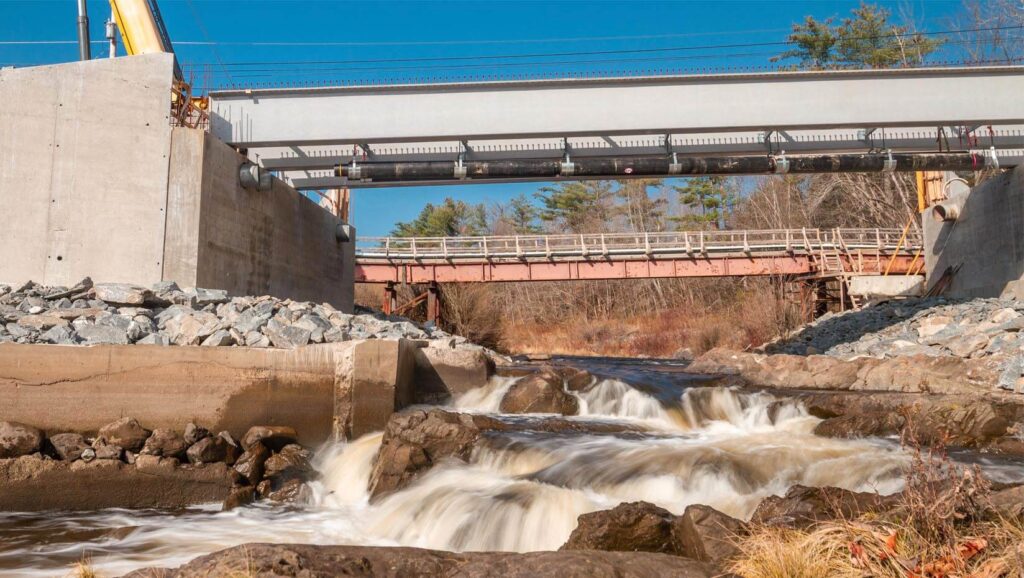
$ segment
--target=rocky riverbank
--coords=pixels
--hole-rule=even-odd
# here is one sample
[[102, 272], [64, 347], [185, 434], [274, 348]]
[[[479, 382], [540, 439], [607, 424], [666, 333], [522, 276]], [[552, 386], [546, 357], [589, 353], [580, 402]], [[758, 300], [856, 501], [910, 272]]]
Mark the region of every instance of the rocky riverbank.
[[193, 504], [223, 501], [225, 510], [251, 502], [258, 497], [278, 502], [304, 501], [308, 495], [306, 483], [315, 473], [310, 463], [311, 452], [298, 444], [295, 429], [279, 426], [252, 427], [241, 440], [236, 440], [226, 431], [213, 433], [193, 423], [188, 423], [181, 433], [171, 429], [146, 430], [135, 418], [127, 417], [102, 427], [93, 437], [75, 433], [60, 433], [49, 435], [29, 425], [12, 422], [0, 422], [0, 511], [79, 510], [115, 507], [126, 508], [179, 508]]
[[341, 312], [325, 303], [300, 302], [268, 296], [229, 297], [225, 291], [199, 288], [181, 288], [172, 282], [159, 283], [149, 288], [123, 283], [94, 283], [87, 277], [72, 287], [47, 287], [31, 282], [19, 287], [0, 285], [0, 342], [60, 344], [64, 345], [131, 344], [195, 346], [232, 346], [293, 348], [311, 344], [376, 338], [389, 339], [445, 340], [452, 346], [465, 344], [466, 340], [432, 327], [421, 327], [407, 320], [364, 310], [354, 315]]
[[951, 300], [943, 298], [927, 298], [883, 303], [857, 311], [826, 315], [791, 335], [762, 347], [762, 353], [806, 356], [823, 355], [838, 359], [849, 360], [866, 357], [885, 359], [907, 357], [918, 358], [948, 358], [972, 361], [964, 367], [993, 373], [984, 377], [990, 385], [1016, 392], [1024, 390], [1024, 313], [1024, 302], [1002, 299]]

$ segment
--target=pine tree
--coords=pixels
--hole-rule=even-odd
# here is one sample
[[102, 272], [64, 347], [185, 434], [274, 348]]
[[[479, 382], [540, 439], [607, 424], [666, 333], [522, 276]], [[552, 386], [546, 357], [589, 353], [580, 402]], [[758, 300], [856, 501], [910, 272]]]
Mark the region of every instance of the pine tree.
[[718, 229], [723, 228], [727, 210], [733, 204], [734, 196], [727, 184], [725, 176], [702, 176], [688, 179], [686, 185], [681, 187], [673, 187], [677, 193], [680, 204], [690, 208], [690, 214], [671, 218], [685, 228], [694, 227], [701, 229]]
[[437, 237], [483, 235], [487, 229], [485, 206], [481, 204], [472, 205], [461, 201], [456, 201], [449, 197], [440, 205], [426, 204], [418, 216], [413, 221], [397, 223], [391, 235], [397, 237], [424, 237], [428, 236]]
[[929, 38], [912, 30], [909, 26], [889, 23], [891, 11], [873, 4], [863, 3], [852, 11], [852, 16], [844, 19], [837, 27], [832, 18], [819, 21], [808, 15], [803, 23], [794, 24], [792, 32], [787, 40], [796, 47], [772, 58], [773, 62], [795, 59], [799, 60], [798, 68], [821, 69], [845, 67], [863, 67], [882, 68], [895, 66], [920, 64], [925, 58], [941, 46], [941, 40]]
[[542, 187], [535, 195], [542, 203], [539, 214], [541, 220], [555, 225], [557, 230], [575, 233], [602, 232], [609, 224], [613, 215], [611, 181], [588, 181], [586, 182], [564, 182], [552, 187]]

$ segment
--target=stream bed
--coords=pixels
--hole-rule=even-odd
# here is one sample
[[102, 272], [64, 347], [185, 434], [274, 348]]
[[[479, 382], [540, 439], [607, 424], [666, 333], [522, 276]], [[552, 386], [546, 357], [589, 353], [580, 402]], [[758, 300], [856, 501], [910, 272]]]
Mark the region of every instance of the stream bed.
[[[571, 418], [582, 423], [628, 422], [640, 432], [559, 434], [527, 431], [495, 436], [477, 447], [468, 463], [450, 462], [439, 465], [408, 487], [370, 504], [367, 486], [381, 433], [320, 448], [314, 461], [321, 478], [313, 484], [312, 502], [299, 508], [259, 504], [222, 513], [218, 503], [174, 511], [112, 509], [92, 512], [0, 513], [0, 575], [7, 577], [65, 576], [72, 565], [86, 558], [102, 576], [117, 576], [142, 567], [172, 567], [215, 550], [250, 542], [410, 546], [457, 551], [529, 551], [558, 549], [571, 534], [578, 515], [644, 499], [679, 515], [688, 504], [707, 504], [737, 518], [749, 518], [762, 498], [782, 494], [792, 485], [827, 486], [886, 494], [900, 491], [909, 456], [894, 439], [839, 440], [812, 435], [818, 421], [797, 404], [768, 395], [706, 385], [702, 378], [681, 372], [680, 363], [605, 359], [571, 359], [572, 364], [602, 376], [591, 388], [578, 394], [581, 415]], [[502, 396], [516, 377], [493, 377], [490, 383], [453, 401], [451, 410], [497, 414]], [[1001, 481], [1024, 480], [1024, 467], [962, 453], [957, 460], [977, 463], [992, 477]]]

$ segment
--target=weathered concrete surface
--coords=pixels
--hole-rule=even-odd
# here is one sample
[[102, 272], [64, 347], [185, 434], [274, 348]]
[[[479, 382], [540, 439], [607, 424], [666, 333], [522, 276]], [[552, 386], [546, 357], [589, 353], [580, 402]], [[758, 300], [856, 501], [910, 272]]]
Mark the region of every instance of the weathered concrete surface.
[[876, 276], [854, 276], [850, 278], [849, 292], [854, 295], [872, 297], [918, 296], [923, 293], [925, 280], [923, 276], [917, 275], [900, 275]]
[[0, 344], [0, 420], [21, 421], [52, 433], [61, 432], [95, 433], [102, 426], [130, 414], [149, 428], [178, 428], [189, 419], [213, 431], [227, 430], [238, 439], [253, 425], [287, 425], [295, 428], [303, 445], [316, 445], [330, 438], [334, 392], [335, 354], [353, 346], [345, 343], [286, 350], [241, 348], [126, 346], [70, 347], [47, 345]]
[[334, 409], [334, 436], [339, 439], [354, 439], [371, 432], [383, 430], [392, 413], [404, 406], [401, 401], [414, 396], [410, 393], [416, 383], [415, 350], [419, 348], [419, 343], [407, 340], [369, 340], [356, 343], [349, 351], [340, 354], [336, 365]]
[[115, 460], [104, 460], [68, 462], [53, 460], [44, 460], [27, 456], [15, 459], [0, 460], [0, 511], [85, 510], [115, 507], [130, 508], [178, 508], [193, 504], [222, 501], [231, 489], [232, 479], [229, 468], [223, 463], [196, 466], [176, 467], [169, 461], [150, 467], [138, 467]]
[[0, 188], [0, 204], [5, 214], [18, 216], [4, 220], [4, 242], [0, 243], [0, 282], [22, 283], [30, 279], [52, 285], [69, 285], [88, 275], [102, 281], [152, 283], [161, 280], [170, 139], [169, 113], [173, 55], [157, 54], [16, 69], [0, 70]]
[[1000, 174], [965, 193], [951, 195], [950, 202], [962, 203], [960, 215], [956, 222], [935, 221], [929, 212], [923, 216], [925, 239], [925, 260], [929, 285], [936, 283], [948, 267], [961, 266], [944, 295], [954, 297], [996, 297], [1003, 296], [1024, 299], [1024, 167], [1019, 167], [1012, 171]]
[[482, 349], [474, 348], [429, 347], [415, 349], [416, 386], [413, 392], [416, 396], [400, 400], [402, 407], [416, 403], [444, 403], [468, 391], [485, 385], [493, 369], [493, 364]]
[[175, 128], [172, 137], [170, 175], [168, 187], [168, 225], [164, 278], [195, 286], [225, 289], [236, 295], [271, 295], [299, 300], [326, 301], [346, 312], [353, 310], [354, 241], [340, 242], [335, 234], [341, 220], [278, 179], [274, 179], [272, 189], [267, 191], [251, 191], [241, 188], [238, 179], [239, 168], [247, 159], [202, 130]]
[[[22, 422], [51, 433], [73, 432], [92, 435], [104, 425], [130, 415], [149, 428], [179, 428], [184, 421], [192, 421], [213, 431], [227, 430], [238, 440], [254, 425], [281, 425], [295, 428], [301, 444], [312, 447], [333, 437], [350, 440], [369, 432], [383, 430], [392, 414], [424, 397], [417, 389], [430, 377], [447, 370], [445, 366], [417, 368], [416, 359], [421, 341], [373, 339], [284, 349], [201, 347], [167, 347], [143, 345], [81, 347], [48, 345], [0, 344], [0, 420]], [[487, 372], [477, 375], [482, 387], [487, 379]]]

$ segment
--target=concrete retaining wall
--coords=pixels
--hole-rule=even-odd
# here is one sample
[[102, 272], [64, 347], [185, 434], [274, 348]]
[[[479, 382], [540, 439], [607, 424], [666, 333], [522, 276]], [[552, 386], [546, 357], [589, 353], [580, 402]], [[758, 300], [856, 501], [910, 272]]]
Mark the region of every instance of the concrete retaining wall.
[[164, 277], [185, 285], [226, 289], [232, 294], [247, 295], [269, 294], [279, 297], [330, 303], [343, 311], [352, 312], [354, 292], [354, 242], [340, 242], [335, 235], [341, 220], [276, 178], [270, 191], [251, 191], [243, 189], [238, 182], [239, 169], [246, 159], [230, 147], [203, 131], [185, 128], [174, 128], [172, 135]]
[[182, 285], [225, 289], [234, 294], [259, 294], [329, 303], [351, 313], [354, 288], [354, 242], [338, 243], [335, 232], [341, 220], [276, 178], [270, 191], [246, 191], [238, 183], [238, 169], [245, 158], [204, 131], [171, 127], [169, 118], [173, 56], [159, 54], [0, 71], [0, 206], [18, 218], [8, 220], [0, 250], [0, 282], [19, 284], [31, 280], [50, 285], [70, 285], [88, 275], [98, 282], [129, 282], [147, 285], [170, 279]]
[[0, 419], [24, 422], [50, 433], [64, 432], [95, 433], [100, 427], [125, 416], [133, 416], [149, 429], [166, 428], [181, 430], [189, 420], [215, 431], [227, 430], [239, 439], [251, 425], [288, 425], [296, 429], [303, 444], [316, 445], [330, 438], [334, 395], [335, 355], [354, 346], [347, 344], [313, 346], [292, 350], [237, 348], [169, 347], [137, 345], [83, 347], [10, 344], [0, 344]]
[[484, 385], [488, 377], [486, 357], [423, 356], [420, 342], [405, 340], [368, 340], [302, 347], [294, 350], [213, 347], [107, 346], [81, 347], [75, 346], [0, 344], [0, 421], [17, 421], [37, 427], [50, 434], [66, 432], [93, 434], [102, 426], [126, 416], [135, 417], [145, 428], [168, 428], [180, 431], [189, 420], [213, 431], [227, 430], [238, 439], [253, 425], [286, 425], [296, 428], [301, 443], [314, 447], [332, 438], [351, 439], [372, 431], [381, 431], [392, 413], [424, 397], [419, 388], [439, 375], [460, 376], [456, 387], [461, 390]]
[[1019, 167], [1012, 171], [1001, 174], [964, 193], [952, 195], [950, 201], [963, 203], [960, 218], [951, 222], [938, 222], [933, 220], [929, 212], [923, 216], [925, 237], [926, 267], [929, 286], [934, 285], [948, 267], [960, 267], [945, 295], [955, 297], [1005, 297], [1024, 298], [1024, 167]]

